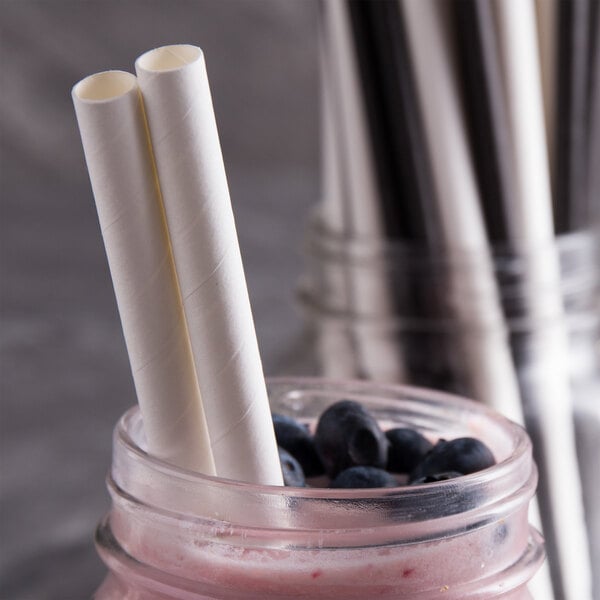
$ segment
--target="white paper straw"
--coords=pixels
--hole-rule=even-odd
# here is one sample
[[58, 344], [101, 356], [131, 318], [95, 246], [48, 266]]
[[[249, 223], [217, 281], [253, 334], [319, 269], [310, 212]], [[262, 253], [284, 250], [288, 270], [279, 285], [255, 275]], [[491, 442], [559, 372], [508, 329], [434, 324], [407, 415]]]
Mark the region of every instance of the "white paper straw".
[[72, 94], [120, 315], [149, 450], [153, 454], [174, 464], [208, 474], [215, 474], [191, 351], [148, 138], [141, 99], [135, 76], [121, 71], [110, 71], [89, 76], [74, 86]]
[[217, 473], [222, 477], [263, 484], [283, 485], [282, 478], [262, 368], [229, 195], [203, 54], [199, 48], [187, 44], [154, 49], [138, 58], [136, 68], [143, 96], [157, 168], [198, 378], [203, 400]]
[[573, 425], [572, 404], [568, 371], [568, 344], [563, 317], [559, 265], [554, 243], [549, 169], [547, 156], [541, 81], [534, 5], [532, 0], [495, 0], [494, 7], [498, 25], [514, 151], [518, 193], [508, 210], [511, 244], [524, 259], [526, 288], [530, 293], [525, 297], [527, 314], [536, 328], [529, 345], [528, 368], [521, 374], [524, 385], [528, 428], [533, 439], [541, 474], [540, 493], [544, 530], [550, 542], [548, 546], [556, 595], [567, 600], [588, 600], [591, 596], [591, 571], [585, 526]]
[[474, 174], [466, 136], [466, 127], [460, 105], [450, 46], [442, 19], [440, 2], [400, 0], [404, 14], [434, 177], [441, 228], [441, 240], [452, 266], [449, 294], [460, 328], [464, 330], [462, 362], [467, 370], [475, 396], [514, 420], [523, 422], [516, 376], [511, 360], [506, 329], [503, 322]]

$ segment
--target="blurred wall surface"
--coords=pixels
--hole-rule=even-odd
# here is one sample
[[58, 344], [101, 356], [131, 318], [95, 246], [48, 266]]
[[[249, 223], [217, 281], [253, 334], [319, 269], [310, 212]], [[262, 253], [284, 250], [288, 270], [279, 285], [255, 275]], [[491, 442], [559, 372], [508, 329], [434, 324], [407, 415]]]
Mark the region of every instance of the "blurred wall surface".
[[93, 549], [93, 528], [109, 505], [103, 481], [110, 461], [111, 430], [119, 415], [136, 401], [70, 95], [72, 85], [88, 74], [108, 69], [133, 70], [134, 58], [150, 48], [172, 43], [193, 43], [204, 48], [265, 371], [269, 374], [285, 372], [302, 335], [301, 319], [294, 308], [293, 292], [302, 268], [302, 226], [317, 195], [318, 144], [316, 38], [317, 5], [308, 0], [0, 0], [0, 185], [1, 207], [0, 446], [1, 456], [0, 515], [0, 598], [15, 600], [74, 600], [89, 597], [105, 572]]

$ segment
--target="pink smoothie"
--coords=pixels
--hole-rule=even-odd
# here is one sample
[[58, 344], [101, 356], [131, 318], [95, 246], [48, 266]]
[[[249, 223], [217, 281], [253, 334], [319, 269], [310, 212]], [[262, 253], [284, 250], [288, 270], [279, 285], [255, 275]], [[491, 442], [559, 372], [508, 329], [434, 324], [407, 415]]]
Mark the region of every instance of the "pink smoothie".
[[[508, 521], [445, 539], [399, 547], [300, 550], [296, 549], [250, 549], [222, 542], [195, 542], [186, 535], [173, 539], [148, 540], [141, 538], [129, 547], [129, 552], [156, 568], [155, 582], [139, 574], [127, 573], [133, 590], [125, 594], [123, 586], [114, 577], [106, 582], [97, 598], [103, 600], [132, 597], [141, 600], [157, 600], [161, 598], [233, 599], [268, 598], [278, 599], [299, 598], [331, 599], [404, 598], [500, 598], [508, 600], [531, 600], [525, 586], [505, 592], [509, 578], [520, 577], [513, 563], [515, 557], [527, 552], [528, 524], [521, 514]], [[182, 581], [194, 581], [192, 594], [182, 596], [176, 587], [187, 587]], [[180, 581], [172, 588], [173, 576]], [[159, 574], [168, 570], [169, 577]]]

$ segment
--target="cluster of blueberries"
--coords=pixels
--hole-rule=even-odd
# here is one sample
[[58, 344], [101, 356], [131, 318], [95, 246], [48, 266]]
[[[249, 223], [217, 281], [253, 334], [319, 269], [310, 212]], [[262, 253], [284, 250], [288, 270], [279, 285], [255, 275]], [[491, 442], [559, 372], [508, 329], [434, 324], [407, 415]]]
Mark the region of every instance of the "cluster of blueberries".
[[310, 433], [308, 427], [285, 415], [273, 414], [273, 420], [285, 484], [289, 486], [306, 487], [306, 478], [328, 475], [330, 488], [367, 488], [396, 487], [400, 484], [395, 474], [408, 475], [408, 486], [445, 480], [482, 470], [495, 464], [494, 456], [487, 446], [476, 438], [464, 437], [448, 441], [441, 439], [434, 445], [417, 431], [407, 428], [394, 428], [384, 432], [374, 417], [359, 403], [349, 400], [341, 400], [327, 408], [319, 418], [314, 435]]

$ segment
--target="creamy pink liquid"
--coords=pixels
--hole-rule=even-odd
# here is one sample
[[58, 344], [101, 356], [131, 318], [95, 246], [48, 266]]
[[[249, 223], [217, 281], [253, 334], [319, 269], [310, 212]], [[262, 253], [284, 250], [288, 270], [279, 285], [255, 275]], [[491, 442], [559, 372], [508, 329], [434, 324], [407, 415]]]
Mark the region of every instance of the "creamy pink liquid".
[[[337, 600], [346, 599], [398, 599], [419, 593], [418, 598], [458, 599], [466, 597], [461, 587], [465, 582], [474, 582], [469, 589], [474, 595], [467, 597], [480, 599], [496, 597], [506, 600], [531, 600], [525, 587], [504, 594], [507, 584], [504, 574], [527, 543], [528, 524], [521, 516], [511, 520], [440, 540], [400, 546], [354, 549], [257, 549], [237, 547], [227, 543], [225, 533], [217, 542], [199, 540], [191, 543], [185, 534], [181, 538], [172, 532], [167, 539], [150, 540], [140, 537], [129, 544], [128, 551], [145, 562], [182, 579], [194, 581], [194, 593], [168, 596], [168, 577], [153, 582], [132, 580], [136, 592], [129, 590], [115, 578], [109, 578], [95, 597], [100, 600], [126, 599], [153, 600], [164, 598], [226, 599], [230, 600], [308, 598]], [[480, 578], [487, 578], [485, 590], [477, 591]]]

